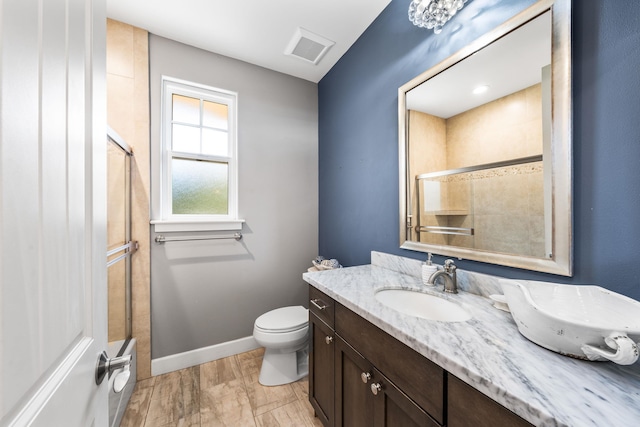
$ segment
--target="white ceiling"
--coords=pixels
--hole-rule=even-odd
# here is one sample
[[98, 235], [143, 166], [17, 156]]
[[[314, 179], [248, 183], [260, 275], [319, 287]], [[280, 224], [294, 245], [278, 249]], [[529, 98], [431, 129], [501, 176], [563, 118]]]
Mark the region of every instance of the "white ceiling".
[[[551, 14], [547, 12], [476, 53], [451, 67], [410, 91], [407, 95], [407, 108], [431, 114], [445, 119], [541, 82], [541, 68], [551, 63]], [[471, 90], [481, 85], [488, 85], [490, 90], [480, 95], [473, 95]]]
[[[332, 67], [392, 0], [211, 0], [107, 0], [107, 17], [144, 29], [154, 34], [210, 51], [314, 82], [318, 82]], [[317, 65], [283, 54], [298, 26], [335, 42], [333, 46]]]

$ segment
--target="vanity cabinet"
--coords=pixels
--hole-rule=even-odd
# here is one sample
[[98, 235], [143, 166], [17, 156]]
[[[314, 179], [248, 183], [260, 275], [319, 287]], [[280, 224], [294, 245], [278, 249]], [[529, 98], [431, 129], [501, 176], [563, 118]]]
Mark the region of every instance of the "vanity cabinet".
[[316, 289], [310, 285], [310, 321], [311, 335], [309, 385], [309, 398], [317, 416], [325, 427], [381, 427], [385, 426], [460, 427], [531, 427], [529, 423], [463, 382], [403, 343]]
[[310, 321], [311, 335], [309, 373], [309, 397], [316, 415], [326, 427], [389, 426], [412, 426], [435, 427], [442, 425], [444, 420], [443, 398], [445, 371], [408, 347], [314, 288], [310, 287]]

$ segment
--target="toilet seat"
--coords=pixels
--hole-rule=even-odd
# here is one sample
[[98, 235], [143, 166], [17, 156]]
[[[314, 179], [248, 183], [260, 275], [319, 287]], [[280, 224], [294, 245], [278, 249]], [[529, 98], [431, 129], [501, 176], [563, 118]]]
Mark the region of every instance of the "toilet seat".
[[308, 310], [301, 306], [290, 306], [272, 310], [258, 317], [255, 322], [254, 327], [262, 331], [266, 332], [283, 333], [296, 331], [308, 327]]

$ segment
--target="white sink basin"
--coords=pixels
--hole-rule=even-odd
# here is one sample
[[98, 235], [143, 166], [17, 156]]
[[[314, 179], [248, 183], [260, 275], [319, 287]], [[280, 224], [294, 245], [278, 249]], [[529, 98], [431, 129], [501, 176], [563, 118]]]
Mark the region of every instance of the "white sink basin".
[[463, 308], [459, 305], [439, 297], [423, 293], [417, 291], [397, 289], [384, 289], [376, 292], [375, 297], [381, 303], [399, 312], [412, 316], [419, 317], [425, 319], [446, 322], [458, 322], [470, 320], [472, 316]]
[[640, 302], [597, 286], [564, 285], [537, 281], [517, 280], [500, 280], [509, 308], [521, 334], [537, 344], [550, 350], [573, 357], [590, 360], [609, 360], [619, 364], [627, 365], [635, 363], [639, 356], [639, 350], [636, 343], [640, 340]]

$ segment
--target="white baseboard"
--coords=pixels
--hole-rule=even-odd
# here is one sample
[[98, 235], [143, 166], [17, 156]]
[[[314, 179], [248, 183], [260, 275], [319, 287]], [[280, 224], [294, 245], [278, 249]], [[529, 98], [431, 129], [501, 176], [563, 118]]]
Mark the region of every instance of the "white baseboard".
[[189, 351], [151, 360], [151, 374], [154, 376], [194, 366], [237, 354], [256, 349], [260, 347], [253, 337], [252, 336]]

